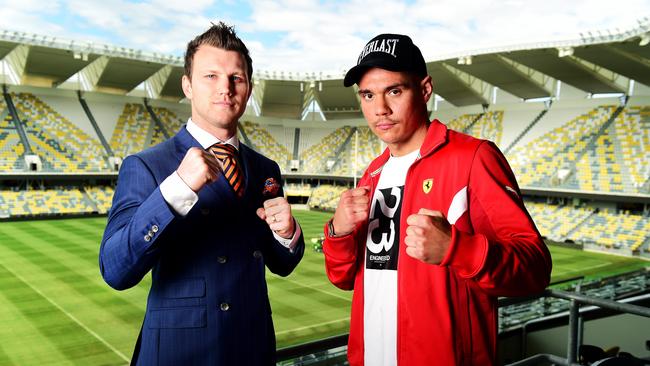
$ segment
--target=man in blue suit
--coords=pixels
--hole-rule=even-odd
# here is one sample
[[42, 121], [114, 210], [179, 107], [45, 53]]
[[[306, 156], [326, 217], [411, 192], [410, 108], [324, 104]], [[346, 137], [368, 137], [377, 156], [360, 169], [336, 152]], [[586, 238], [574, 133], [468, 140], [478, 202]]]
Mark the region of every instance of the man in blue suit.
[[185, 73], [182, 79], [183, 92], [191, 102], [191, 119], [174, 137], [158, 145], [126, 158], [123, 162], [101, 246], [99, 259], [102, 276], [111, 287], [121, 290], [135, 286], [151, 269], [152, 281], [144, 320], [131, 364], [144, 365], [272, 365], [275, 361], [275, 338], [265, 278], [265, 265], [274, 273], [283, 276], [289, 275], [301, 259], [304, 251], [304, 240], [300, 229], [282, 192], [280, 170], [275, 162], [257, 153], [237, 140], [237, 125], [252, 91], [252, 63], [247, 48], [231, 28], [220, 22], [190, 42], [185, 55]]

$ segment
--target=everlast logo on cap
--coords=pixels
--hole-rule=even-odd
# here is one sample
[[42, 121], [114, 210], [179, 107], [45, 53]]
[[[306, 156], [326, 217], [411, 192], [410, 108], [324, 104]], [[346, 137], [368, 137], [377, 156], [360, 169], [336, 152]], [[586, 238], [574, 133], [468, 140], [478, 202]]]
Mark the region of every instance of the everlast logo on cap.
[[418, 47], [414, 45], [410, 37], [398, 34], [380, 34], [369, 41], [362, 50], [357, 59], [357, 65], [353, 67], [346, 73], [343, 84], [347, 87], [359, 82], [364, 73], [371, 68], [379, 68], [391, 71], [398, 71], [411, 72], [424, 78], [427, 74], [426, 64]]
[[383, 52], [389, 54], [394, 57], [398, 57], [395, 53], [396, 46], [400, 39], [378, 39], [372, 41], [367, 44], [361, 53], [358, 58], [357, 64], [361, 63], [362, 59], [372, 52]]

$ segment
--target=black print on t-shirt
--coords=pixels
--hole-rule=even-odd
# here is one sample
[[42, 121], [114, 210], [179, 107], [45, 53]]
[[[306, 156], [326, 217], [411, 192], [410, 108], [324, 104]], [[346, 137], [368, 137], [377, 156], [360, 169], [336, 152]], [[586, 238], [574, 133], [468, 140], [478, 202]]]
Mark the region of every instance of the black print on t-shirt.
[[403, 191], [403, 186], [379, 189], [379, 193], [375, 195], [374, 209], [370, 217], [368, 229], [368, 235], [366, 257], [366, 268], [370, 269], [385, 270], [396, 270], [399, 250], [400, 222], [400, 215], [402, 203]]

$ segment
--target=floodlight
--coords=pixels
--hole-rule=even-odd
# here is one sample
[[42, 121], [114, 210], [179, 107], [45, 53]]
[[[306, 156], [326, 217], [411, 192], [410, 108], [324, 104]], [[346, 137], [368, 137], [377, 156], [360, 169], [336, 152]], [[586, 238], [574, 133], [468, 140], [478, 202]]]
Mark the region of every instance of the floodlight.
[[572, 47], [562, 47], [558, 48], [558, 57], [563, 58], [561, 57], [572, 56], [574, 52], [574, 48]]
[[460, 65], [471, 65], [472, 63], [472, 56], [470, 55], [468, 56], [462, 56], [458, 58], [457, 63]]

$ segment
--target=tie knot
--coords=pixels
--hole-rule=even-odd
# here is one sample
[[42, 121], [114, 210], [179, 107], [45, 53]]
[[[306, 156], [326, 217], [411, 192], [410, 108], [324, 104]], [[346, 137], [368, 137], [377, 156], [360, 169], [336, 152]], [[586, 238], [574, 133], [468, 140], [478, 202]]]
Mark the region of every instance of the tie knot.
[[210, 150], [217, 158], [222, 160], [228, 158], [233, 158], [238, 153], [235, 147], [229, 144], [220, 143], [216, 143], [209, 148]]

